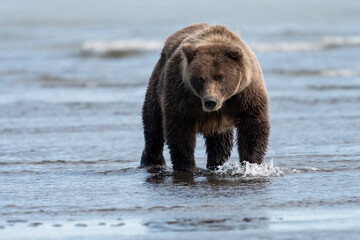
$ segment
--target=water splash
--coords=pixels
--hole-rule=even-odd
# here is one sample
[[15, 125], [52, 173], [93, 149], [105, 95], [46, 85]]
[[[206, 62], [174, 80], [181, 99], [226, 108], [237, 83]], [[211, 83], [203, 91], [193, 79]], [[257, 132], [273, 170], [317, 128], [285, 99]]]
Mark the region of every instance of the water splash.
[[282, 176], [285, 172], [279, 168], [274, 166], [273, 160], [269, 160], [271, 161], [266, 161], [259, 165], [246, 162], [242, 164], [237, 161], [234, 162], [230, 161], [227, 162], [216, 170], [215, 173], [221, 175], [239, 175], [243, 177], [271, 177]]

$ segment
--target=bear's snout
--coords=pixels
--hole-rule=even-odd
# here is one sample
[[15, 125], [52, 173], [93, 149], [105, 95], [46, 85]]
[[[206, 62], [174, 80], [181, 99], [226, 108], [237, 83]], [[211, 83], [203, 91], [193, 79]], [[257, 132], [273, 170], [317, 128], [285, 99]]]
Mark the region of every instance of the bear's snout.
[[211, 111], [216, 110], [219, 108], [217, 107], [219, 102], [217, 99], [213, 97], [210, 97], [208, 98], [203, 99], [203, 107], [204, 111]]

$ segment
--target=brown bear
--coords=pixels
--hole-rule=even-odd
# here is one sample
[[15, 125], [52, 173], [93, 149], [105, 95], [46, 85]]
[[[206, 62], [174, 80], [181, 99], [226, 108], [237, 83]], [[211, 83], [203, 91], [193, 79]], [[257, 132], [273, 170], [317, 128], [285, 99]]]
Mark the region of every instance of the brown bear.
[[195, 24], [174, 33], [168, 38], [162, 51], [161, 56], [154, 69], [149, 82], [142, 111], [142, 117], [144, 130], [145, 144], [141, 159], [141, 167], [158, 167], [165, 166], [165, 161], [163, 155], [163, 148], [165, 141], [170, 151], [171, 160], [175, 171], [195, 171], [194, 151], [196, 143], [196, 133], [202, 133], [205, 139], [207, 155], [207, 168], [214, 169], [223, 164], [229, 159], [234, 141], [234, 127], [237, 132], [237, 143], [240, 162], [246, 161], [258, 164], [262, 163], [267, 147], [270, 128], [268, 109], [268, 97], [260, 66], [252, 50], [234, 33], [224, 26], [203, 24]]

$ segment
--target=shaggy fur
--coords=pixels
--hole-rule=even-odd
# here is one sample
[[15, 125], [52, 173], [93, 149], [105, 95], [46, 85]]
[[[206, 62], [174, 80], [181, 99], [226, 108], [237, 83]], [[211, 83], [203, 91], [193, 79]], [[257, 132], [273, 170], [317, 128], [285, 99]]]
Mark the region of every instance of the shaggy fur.
[[252, 50], [235, 34], [223, 26], [203, 24], [189, 26], [173, 34], [168, 38], [162, 51], [160, 59], [155, 67], [150, 79], [146, 94], [142, 112], [145, 141], [145, 148], [142, 155], [141, 162], [141, 167], [155, 167], [164, 166], [163, 148], [165, 141], [169, 147], [173, 169], [177, 171], [194, 171], [195, 167], [194, 152], [196, 141], [196, 133], [202, 133], [205, 139], [208, 159], [206, 168], [215, 169], [229, 159], [234, 140], [234, 127], [237, 132], [237, 142], [240, 161], [248, 161], [252, 163], [262, 163], [267, 147], [270, 128], [268, 112], [268, 96], [260, 67]]

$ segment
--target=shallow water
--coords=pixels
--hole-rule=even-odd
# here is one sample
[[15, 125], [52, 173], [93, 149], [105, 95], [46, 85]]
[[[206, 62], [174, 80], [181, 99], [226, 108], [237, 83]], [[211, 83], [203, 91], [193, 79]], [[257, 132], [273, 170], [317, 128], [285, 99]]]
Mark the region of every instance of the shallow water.
[[[232, 239], [236, 237], [251, 239], [358, 239], [360, 235], [360, 100], [360, 27], [360, 5], [358, 1], [294, 1], [288, 2], [234, 1], [213, 4], [204, 10], [205, 1], [185, 1], [177, 2], [153, 1], [146, 3], [110, 0], [100, 4], [96, 1], [34, 1], [25, 3], [16, 0], [3, 2], [0, 15], [0, 239]], [[172, 173], [169, 154], [165, 151], [168, 169], [161, 171], [138, 169], [143, 143], [140, 113], [147, 82], [167, 35], [190, 23], [205, 22], [225, 24], [240, 34], [254, 50], [262, 66], [270, 98], [271, 136], [266, 162], [262, 166], [238, 164], [235, 150], [229, 163], [216, 172], [206, 170], [204, 142], [199, 136], [196, 151], [197, 172], [193, 174]]]

